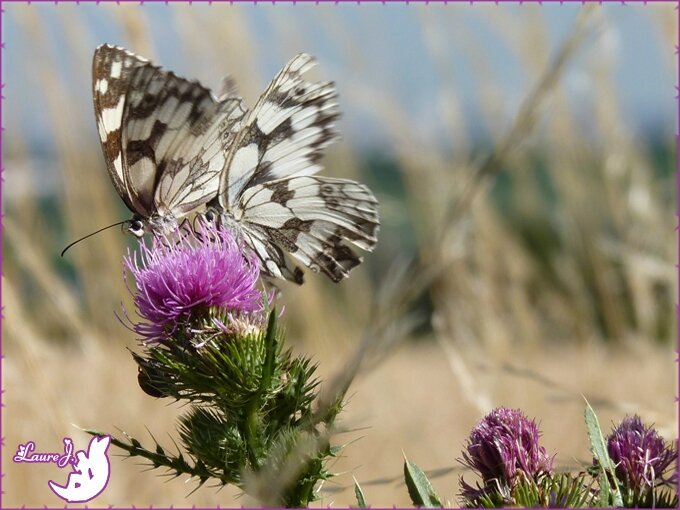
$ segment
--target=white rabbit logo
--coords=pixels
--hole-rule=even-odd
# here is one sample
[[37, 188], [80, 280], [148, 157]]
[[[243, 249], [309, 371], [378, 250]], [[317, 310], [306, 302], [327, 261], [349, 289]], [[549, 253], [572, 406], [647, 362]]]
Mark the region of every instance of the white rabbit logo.
[[89, 501], [99, 495], [104, 489], [108, 483], [110, 472], [110, 465], [107, 452], [111, 440], [110, 436], [93, 437], [89, 444], [87, 454], [83, 451], [78, 451], [72, 464], [72, 470], [68, 477], [66, 486], [59, 485], [53, 481], [49, 481], [49, 486], [57, 496], [71, 503], [80, 503]]

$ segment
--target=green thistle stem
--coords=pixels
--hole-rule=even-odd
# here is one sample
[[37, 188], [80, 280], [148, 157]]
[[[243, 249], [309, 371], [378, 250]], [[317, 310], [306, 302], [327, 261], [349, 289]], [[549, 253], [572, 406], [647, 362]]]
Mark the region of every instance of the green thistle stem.
[[265, 346], [265, 358], [259, 390], [253, 397], [249, 404], [247, 412], [247, 417], [245, 425], [244, 434], [248, 448], [248, 455], [251, 466], [255, 470], [260, 469], [261, 444], [258, 440], [261, 434], [259, 428], [259, 415], [262, 407], [263, 397], [270, 388], [274, 369], [274, 365], [278, 350], [276, 335], [276, 310], [274, 309], [270, 312], [266, 335], [264, 340]]

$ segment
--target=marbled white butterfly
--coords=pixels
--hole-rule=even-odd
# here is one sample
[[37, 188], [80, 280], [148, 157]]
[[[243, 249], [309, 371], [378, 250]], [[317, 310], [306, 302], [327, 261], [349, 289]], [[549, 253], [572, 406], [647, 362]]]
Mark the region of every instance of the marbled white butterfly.
[[104, 45], [96, 50], [93, 67], [93, 88], [96, 118], [109, 172], [116, 189], [134, 214], [128, 230], [139, 237], [148, 231], [168, 232], [177, 227], [177, 221], [210, 202], [202, 219], [228, 226], [261, 259], [263, 274], [302, 283], [302, 270], [288, 258], [288, 254], [316, 272], [322, 272], [334, 281], [340, 281], [362, 260], [345, 242], [369, 251], [374, 248], [379, 225], [376, 199], [368, 188], [353, 181], [313, 176], [322, 169], [319, 163], [323, 149], [338, 137], [332, 123], [339, 116], [333, 84], [329, 82], [307, 82], [301, 76], [315, 64], [313, 58], [303, 53], [293, 58], [275, 78], [249, 114], [240, 99], [228, 93], [216, 100], [203, 85], [182, 79], [123, 49]]

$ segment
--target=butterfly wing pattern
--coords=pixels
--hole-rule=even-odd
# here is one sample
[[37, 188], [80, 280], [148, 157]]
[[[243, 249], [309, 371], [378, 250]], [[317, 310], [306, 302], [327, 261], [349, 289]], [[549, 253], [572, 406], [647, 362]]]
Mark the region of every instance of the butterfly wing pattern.
[[200, 83], [183, 79], [120, 47], [101, 45], [95, 52], [93, 62], [93, 95], [96, 120], [109, 174], [116, 190], [134, 215], [128, 230], [139, 237], [146, 232], [167, 233], [177, 227], [178, 221], [208, 204], [220, 222], [230, 228], [259, 257], [264, 275], [303, 283], [303, 274], [292, 258], [338, 283], [362, 260], [349, 245], [370, 251], [375, 247], [379, 228], [378, 201], [367, 187], [354, 181], [315, 176], [322, 168], [319, 162], [324, 149], [338, 137], [333, 124], [338, 117], [337, 95], [332, 82], [307, 82], [302, 75], [316, 64], [311, 56], [304, 54], [295, 56], [273, 80], [249, 114], [226, 81], [225, 93], [217, 99]]
[[301, 76], [315, 65], [314, 59], [305, 53], [292, 59], [274, 79], [248, 116], [228, 151], [225, 168], [221, 176], [218, 200], [222, 221], [236, 230], [260, 259], [264, 274], [302, 284], [303, 271], [288, 258], [288, 254], [315, 272], [321, 272], [337, 283], [363, 261], [347, 243], [371, 252], [376, 243], [379, 224], [376, 198], [367, 187], [353, 181], [315, 176], [322, 168], [319, 163], [324, 148], [338, 137], [332, 123], [339, 117], [334, 85], [330, 82], [308, 82]]
[[118, 193], [135, 216], [141, 226], [129, 228], [133, 234], [140, 235], [149, 230], [166, 232], [176, 227], [177, 221], [203, 205], [216, 196], [219, 184], [219, 175], [224, 167], [226, 154], [224, 148], [235, 137], [240, 120], [246, 114], [239, 99], [230, 96], [217, 101], [209, 90], [196, 81], [185, 80], [120, 47], [101, 45], [95, 52], [93, 60], [93, 95], [96, 120], [109, 174]]

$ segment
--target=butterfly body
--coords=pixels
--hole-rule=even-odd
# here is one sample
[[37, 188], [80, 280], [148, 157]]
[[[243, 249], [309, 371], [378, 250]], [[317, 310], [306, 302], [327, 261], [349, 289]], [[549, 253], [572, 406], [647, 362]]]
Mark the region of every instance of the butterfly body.
[[145, 234], [150, 233], [154, 233], [166, 236], [178, 230], [179, 226], [179, 221], [169, 212], [158, 211], [146, 218], [134, 213], [132, 217], [125, 226], [125, 229], [128, 233], [140, 238]]
[[279, 72], [249, 113], [234, 95], [230, 80], [218, 100], [200, 83], [184, 80], [121, 48], [104, 45], [96, 50], [93, 65], [93, 92], [97, 122], [109, 173], [116, 189], [134, 215], [127, 230], [139, 237], [146, 232], [167, 234], [192, 213], [198, 213], [199, 220], [227, 227], [260, 259], [263, 274], [302, 284], [303, 274], [297, 262], [338, 282], [362, 261], [349, 245], [371, 252], [376, 243], [379, 224], [377, 199], [366, 186], [349, 180], [317, 176], [324, 149], [338, 137], [333, 124], [339, 116], [334, 85], [330, 82], [307, 82], [302, 75], [314, 66], [314, 58], [305, 54], [297, 55]]

